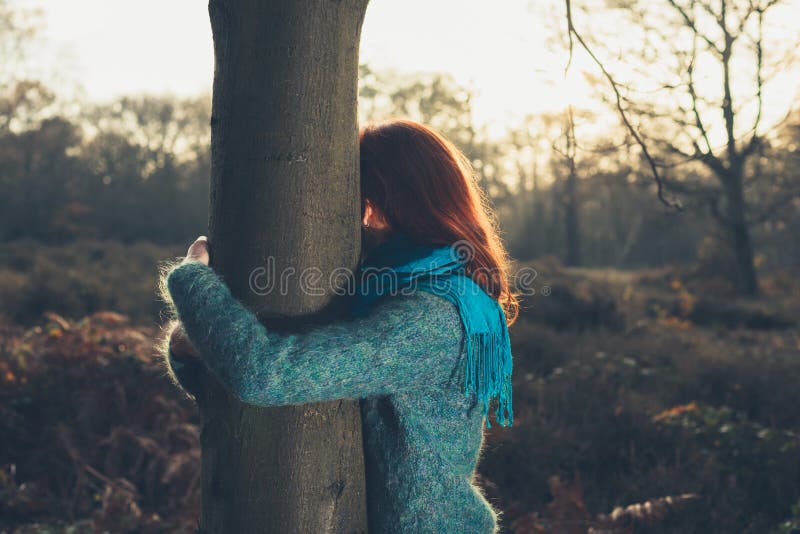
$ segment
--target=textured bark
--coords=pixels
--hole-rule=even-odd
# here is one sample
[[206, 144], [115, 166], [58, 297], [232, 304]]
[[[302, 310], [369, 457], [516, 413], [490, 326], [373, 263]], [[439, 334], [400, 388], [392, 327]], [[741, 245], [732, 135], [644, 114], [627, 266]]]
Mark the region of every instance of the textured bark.
[[750, 233], [750, 229], [747, 222], [747, 210], [744, 195], [742, 173], [741, 171], [732, 173], [722, 180], [727, 203], [725, 226], [730, 238], [736, 262], [736, 287], [738, 295], [754, 297], [758, 295], [759, 289], [757, 275], [755, 268], [754, 253]]
[[579, 223], [578, 179], [573, 165], [567, 177], [565, 184], [564, 210], [566, 250], [565, 265], [574, 267], [581, 265], [581, 249]]
[[563, 199], [566, 249], [565, 265], [575, 267], [581, 265], [581, 250], [579, 216], [580, 204], [578, 186], [578, 179], [576, 161], [576, 146], [573, 112], [571, 106], [568, 111], [565, 133], [565, 154], [569, 171], [566, 179]]
[[[294, 329], [341, 313], [327, 279], [335, 269], [356, 267], [360, 247], [359, 216], [357, 90], [359, 40], [367, 0], [210, 0], [209, 9], [214, 40], [215, 62], [212, 120], [212, 166], [209, 235], [212, 267], [223, 277], [235, 295], [258, 314], [267, 325], [281, 330]], [[299, 406], [260, 408], [240, 404], [207, 375], [199, 403], [204, 422], [202, 434], [202, 502], [201, 531], [211, 533], [312, 533], [367, 532], [361, 423], [357, 400], [344, 400]], [[254, 274], [258, 292], [252, 289], [250, 276]]]

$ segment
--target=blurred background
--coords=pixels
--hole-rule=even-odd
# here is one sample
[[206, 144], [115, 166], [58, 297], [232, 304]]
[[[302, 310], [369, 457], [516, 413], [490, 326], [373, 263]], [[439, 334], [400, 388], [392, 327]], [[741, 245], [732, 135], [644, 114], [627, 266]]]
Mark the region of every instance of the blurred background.
[[[564, 2], [372, 1], [364, 24], [359, 85], [361, 121], [398, 114], [432, 125], [467, 153], [495, 210], [516, 267], [533, 267], [535, 294], [525, 296], [520, 321], [513, 327], [515, 423], [489, 430], [478, 481], [503, 518], [505, 532], [668, 532], [800, 533], [800, 329], [800, 106], [800, 2], [788, 0], [573, 0], [571, 33]], [[0, 436], [0, 530], [4, 532], [192, 532], [199, 509], [199, 418], [196, 407], [172, 385], [153, 355], [163, 307], [155, 294], [159, 262], [181, 255], [196, 235], [206, 233], [210, 156], [210, 90], [214, 63], [206, 5], [188, 0], [123, 2], [92, 0], [0, 0]]]

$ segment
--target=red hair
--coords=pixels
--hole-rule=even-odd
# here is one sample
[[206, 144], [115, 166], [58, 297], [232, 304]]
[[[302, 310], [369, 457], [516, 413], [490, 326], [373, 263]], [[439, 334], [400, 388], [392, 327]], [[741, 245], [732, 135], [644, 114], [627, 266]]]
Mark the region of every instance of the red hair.
[[467, 157], [451, 142], [429, 127], [407, 119], [391, 119], [383, 122], [366, 124], [360, 131], [360, 167], [362, 204], [368, 200], [384, 217], [392, 230], [404, 232], [416, 241], [424, 244], [441, 245], [467, 244], [469, 251], [466, 273], [504, 308], [508, 325], [514, 322], [518, 314], [519, 304], [515, 295], [511, 292], [508, 277], [508, 255], [499, 237], [493, 212], [488, 205], [488, 200], [478, 185], [476, 175]]

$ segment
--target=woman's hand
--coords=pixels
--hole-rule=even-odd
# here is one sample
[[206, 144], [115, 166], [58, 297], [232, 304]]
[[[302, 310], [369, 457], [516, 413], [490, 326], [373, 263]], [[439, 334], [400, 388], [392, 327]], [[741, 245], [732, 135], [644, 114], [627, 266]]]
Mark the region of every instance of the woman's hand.
[[187, 254], [183, 261], [185, 263], [192, 261], [197, 261], [205, 265], [209, 265], [209, 259], [208, 242], [206, 236], [199, 236], [188, 249]]
[[200, 358], [195, 348], [189, 340], [181, 323], [176, 322], [170, 333], [169, 344], [170, 351], [175, 359], [179, 361], [183, 360], [198, 359]]

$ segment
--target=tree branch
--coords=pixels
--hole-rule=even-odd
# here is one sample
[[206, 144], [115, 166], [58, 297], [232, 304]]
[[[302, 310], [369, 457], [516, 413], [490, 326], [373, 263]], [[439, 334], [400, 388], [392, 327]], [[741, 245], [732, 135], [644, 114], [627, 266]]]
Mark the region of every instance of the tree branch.
[[694, 82], [694, 65], [696, 58], [696, 35], [693, 39], [692, 55], [688, 67], [688, 80], [687, 89], [691, 98], [692, 112], [695, 119], [695, 125], [700, 132], [706, 144], [708, 153], [713, 156], [712, 149], [707, 130], [700, 116], [698, 106], [698, 98]]
[[604, 76], [609, 82], [615, 94], [617, 109], [624, 124], [639, 145], [650, 167], [657, 186], [657, 195], [660, 201], [667, 206], [681, 211], [682, 207], [678, 199], [666, 199], [664, 195], [664, 187], [655, 162], [642, 138], [631, 123], [622, 105], [622, 98], [617, 82], [593, 52], [574, 26], [572, 17], [571, 0], [565, 0], [566, 4], [567, 21], [569, 41], [569, 59], [565, 69], [566, 74], [571, 64], [574, 45], [573, 36], [580, 44], [600, 69]]
[[722, 51], [713, 40], [699, 31], [692, 17], [691, 18], [685, 9], [674, 0], [667, 0], [670, 5], [678, 12], [683, 19], [686, 26], [698, 37], [704, 40], [710, 49], [716, 52], [717, 54], [722, 55]]
[[737, 152], [734, 128], [734, 119], [730, 73], [730, 62], [732, 51], [732, 47], [734, 39], [731, 33], [727, 30], [726, 23], [726, 0], [721, 0], [721, 22], [720, 26], [723, 30], [725, 43], [725, 47], [722, 51], [721, 58], [723, 70], [723, 99], [721, 107], [725, 123], [725, 127], [727, 138], [727, 144], [728, 160], [731, 167], [740, 165], [740, 161]]
[[757, 37], [755, 41], [756, 55], [757, 112], [753, 127], [753, 133], [751, 139], [742, 153], [742, 157], [746, 158], [755, 151], [759, 143], [758, 128], [762, 117], [763, 99], [762, 93], [763, 87], [763, 20], [764, 12], [759, 6], [758, 13], [758, 29]]

